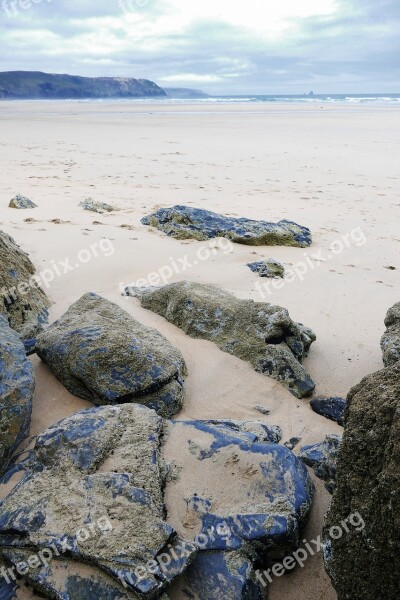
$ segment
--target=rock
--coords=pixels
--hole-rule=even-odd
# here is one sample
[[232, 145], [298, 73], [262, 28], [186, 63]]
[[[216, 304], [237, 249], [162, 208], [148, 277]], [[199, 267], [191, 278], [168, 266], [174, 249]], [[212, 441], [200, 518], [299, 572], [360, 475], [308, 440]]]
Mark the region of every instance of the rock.
[[12, 198], [9, 204], [10, 209], [11, 208], [20, 209], [29, 209], [36, 208], [37, 206], [33, 201], [26, 197], [22, 195], [19, 194]]
[[261, 261], [250, 263], [249, 262], [247, 266], [254, 272], [258, 273], [260, 277], [273, 278], [283, 278], [285, 273], [284, 265], [271, 258], [264, 261]]
[[252, 433], [233, 429], [230, 422], [222, 421], [174, 421], [165, 426], [163, 453], [165, 461], [170, 464], [170, 469], [179, 475], [166, 487], [164, 498], [170, 522], [180, 536], [201, 545], [200, 555], [204, 551], [231, 552], [237, 550], [250, 551], [264, 563], [274, 560], [279, 560], [298, 547], [301, 534], [312, 501], [313, 487], [306, 468], [293, 453], [279, 444], [261, 441]]
[[267, 408], [259, 405], [257, 405], [253, 408], [262, 414], [266, 415], [267, 416], [269, 415], [271, 411]]
[[225, 237], [236, 243], [259, 246], [260, 245], [276, 245], [305, 247], [310, 246], [312, 242], [310, 230], [291, 221], [282, 220], [277, 223], [271, 223], [264, 221], [257, 221], [244, 218], [227, 217], [210, 211], [186, 206], [175, 206], [171, 208], [163, 208], [148, 216], [144, 217], [141, 221], [144, 225], [149, 225], [157, 228], [168, 235], [177, 239], [187, 239], [191, 238], [202, 241], [217, 237]]
[[390, 366], [396, 363], [400, 358], [400, 302], [397, 302], [388, 312], [385, 319], [386, 331], [381, 340], [381, 346], [383, 354], [383, 359], [385, 366]]
[[[0, 553], [8, 562], [15, 563], [28, 551], [39, 556], [42, 549], [51, 550], [49, 571], [42, 560], [36, 571], [27, 573], [28, 581], [47, 597], [64, 599], [60, 592], [69, 587], [75, 593], [66, 597], [82, 600], [86, 598], [149, 598], [157, 597], [168, 584], [187, 567], [197, 551], [194, 545], [179, 538], [172, 526], [165, 522], [163, 497], [164, 477], [161, 470], [160, 451], [163, 421], [155, 412], [138, 405], [126, 405], [91, 409], [78, 413], [54, 425], [37, 438], [36, 445], [29, 459], [30, 464], [23, 478], [0, 504]], [[101, 589], [102, 585], [109, 595], [89, 596], [89, 590]], [[171, 563], [163, 565], [162, 556], [171, 553]], [[133, 594], [116, 594], [121, 585]], [[178, 549], [184, 543], [184, 558], [177, 556]]]
[[[337, 469], [337, 487], [326, 522], [325, 539], [325, 564], [340, 600], [354, 599], [373, 600], [398, 600], [400, 596], [400, 499], [400, 361], [392, 366], [366, 377], [350, 391], [346, 410], [344, 436], [339, 453]], [[366, 527], [352, 527], [339, 539], [334, 539], [328, 535], [330, 528], [339, 525], [351, 515], [359, 515]]]
[[16, 577], [14, 574], [14, 578], [7, 573], [8, 565], [0, 558], [0, 600], [18, 600], [18, 591], [21, 590]]
[[1, 258], [0, 269], [0, 288], [1, 292], [0, 305], [0, 315], [4, 315], [8, 319], [10, 326], [18, 332], [22, 338], [31, 339], [41, 330], [47, 321], [49, 301], [43, 291], [38, 285], [39, 278], [35, 279], [35, 269], [27, 254], [21, 250], [12, 238], [5, 233], [0, 231], [0, 254]]
[[118, 306], [95, 294], [90, 293], [85, 295], [72, 305], [62, 317], [37, 337], [36, 352], [73, 395], [100, 405], [130, 402], [138, 402], [156, 410], [161, 416], [170, 417], [179, 411], [182, 406], [184, 395], [182, 378], [187, 371], [182, 355], [158, 332], [139, 323]]
[[12, 454], [29, 433], [32, 408], [32, 402], [35, 384], [32, 364], [26, 357], [24, 347], [17, 333], [9, 327], [7, 319], [0, 315], [0, 474], [8, 467]]
[[[28, 581], [32, 589], [30, 598], [36, 598], [39, 592], [41, 597], [63, 600], [140, 600], [139, 596], [132, 591], [124, 589], [123, 584], [116, 581], [96, 567], [88, 567], [84, 564], [58, 558], [54, 558], [47, 564], [40, 563], [36, 568], [29, 568], [25, 576], [24, 588]], [[30, 550], [17, 550], [9, 549], [3, 552], [8, 563], [5, 574], [10, 584], [5, 583], [9, 590], [13, 590], [15, 594], [20, 587], [13, 579], [17, 566], [29, 565], [28, 559], [37, 556]], [[17, 600], [23, 597], [18, 595], [3, 596], [0, 582], [0, 600]]]
[[222, 350], [250, 363], [256, 371], [268, 375], [281, 382], [298, 398], [310, 395], [315, 385], [301, 363], [315, 338], [314, 332], [292, 321], [287, 310], [270, 304], [238, 299], [226, 292], [212, 286], [183, 281], [171, 284], [155, 290], [133, 289], [128, 288], [126, 293], [139, 296], [142, 306], [163, 316], [192, 337], [213, 341]]
[[95, 201], [91, 198], [88, 198], [78, 204], [85, 210], [102, 214], [106, 212], [112, 212], [118, 210], [118, 209], [106, 203], [102, 202]]
[[346, 405], [346, 399], [339, 397], [321, 397], [323, 396], [314, 398], [309, 402], [313, 411], [333, 421], [336, 421], [339, 425], [343, 426], [344, 416]]
[[332, 434], [327, 436], [323, 442], [307, 446], [301, 448], [298, 458], [313, 469], [316, 476], [326, 482], [325, 488], [332, 494], [336, 487], [336, 467], [339, 448], [342, 439], [341, 436]]
[[257, 580], [251, 562], [242, 551], [224, 552], [201, 552], [174, 586], [175, 595], [179, 592], [183, 593], [185, 597], [195, 600], [263, 600], [265, 597], [260, 584]]
[[300, 443], [301, 439], [302, 438], [297, 437], [293, 437], [284, 443], [284, 446], [290, 450], [292, 450]]
[[237, 432], [247, 433], [253, 436], [253, 441], [262, 442], [268, 442], [279, 443], [282, 438], [282, 431], [279, 426], [271, 425], [265, 423], [261, 421], [250, 421], [228, 420], [210, 420], [201, 422], [212, 425], [218, 428], [222, 427], [225, 432], [227, 427], [232, 430], [233, 434]]
[[[18, 585], [30, 584], [40, 596], [61, 600], [134, 600], [175, 598], [174, 591], [187, 590], [198, 600], [260, 600], [264, 597], [255, 576], [253, 563], [279, 560], [298, 546], [312, 499], [313, 487], [305, 466], [285, 447], [264, 440], [270, 435], [261, 422], [213, 421], [167, 422], [150, 410], [134, 403], [83, 410], [55, 424], [38, 437], [34, 448], [25, 461], [23, 477], [0, 504], [0, 567], [6, 563], [10, 583], [18, 565], [23, 574]], [[40, 561], [30, 568], [25, 567], [33, 555]]]

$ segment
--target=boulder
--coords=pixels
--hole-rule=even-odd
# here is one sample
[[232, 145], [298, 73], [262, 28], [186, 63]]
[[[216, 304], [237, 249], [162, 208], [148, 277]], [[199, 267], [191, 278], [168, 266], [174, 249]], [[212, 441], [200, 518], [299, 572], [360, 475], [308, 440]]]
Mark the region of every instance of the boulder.
[[316, 476], [326, 482], [325, 488], [332, 494], [336, 486], [336, 469], [338, 453], [342, 437], [332, 434], [327, 436], [323, 442], [312, 445], [302, 447], [298, 456], [298, 458], [313, 469]]
[[[24, 573], [29, 583], [48, 598], [89, 598], [158, 598], [166, 586], [187, 567], [197, 551], [194, 545], [179, 538], [172, 526], [165, 521], [163, 497], [164, 477], [161, 470], [160, 451], [163, 421], [156, 413], [141, 406], [128, 404], [123, 406], [110, 406], [92, 409], [75, 414], [51, 427], [38, 437], [23, 478], [0, 504], [0, 555], [10, 564], [25, 562], [28, 554], [39, 556], [40, 564]], [[165, 554], [172, 557], [169, 564], [162, 558]], [[71, 590], [70, 596], [61, 595], [66, 588]], [[182, 557], [177, 554], [183, 545], [185, 552]]]
[[153, 226], [164, 232], [168, 235], [177, 239], [187, 239], [191, 238], [202, 241], [217, 237], [227, 238], [234, 242], [253, 246], [266, 245], [276, 245], [306, 247], [310, 246], [312, 242], [311, 233], [308, 228], [287, 220], [282, 220], [276, 223], [239, 218], [227, 217], [207, 210], [194, 208], [186, 206], [176, 206], [161, 209], [141, 220], [142, 224]]
[[22, 195], [19, 194], [10, 200], [9, 206], [10, 208], [21, 209], [29, 209], [36, 208], [37, 206], [33, 201], [26, 197]]
[[170, 483], [166, 486], [164, 498], [170, 522], [180, 536], [201, 546], [201, 552], [231, 552], [239, 550], [249, 552], [266, 566], [270, 561], [279, 560], [298, 547], [304, 525], [312, 502], [313, 486], [306, 468], [293, 453], [283, 446], [263, 440], [264, 432], [239, 431], [224, 421], [174, 421], [167, 424], [164, 430], [163, 458], [170, 466]]
[[47, 321], [49, 301], [38, 283], [40, 279], [35, 277], [35, 269], [27, 254], [23, 252], [11, 237], [5, 233], [0, 231], [0, 254], [1, 258], [0, 269], [0, 288], [1, 292], [0, 305], [0, 313], [8, 319], [10, 326], [18, 332], [23, 338], [28, 340], [35, 337]]
[[138, 402], [156, 410], [161, 416], [170, 417], [181, 409], [184, 397], [183, 380], [186, 369], [182, 355], [158, 332], [139, 323], [118, 306], [95, 294], [89, 292], [72, 305], [62, 317], [37, 337], [36, 352], [72, 394], [100, 405], [130, 402]]
[[32, 363], [26, 358], [24, 346], [17, 333], [9, 327], [7, 319], [0, 315], [0, 473], [2, 473], [8, 465], [12, 454], [23, 440], [28, 436], [32, 409], [32, 402], [35, 384]]
[[345, 409], [346, 407], [346, 399], [339, 397], [324, 397], [323, 396], [314, 398], [310, 401], [311, 408], [318, 414], [338, 423], [339, 425], [343, 426]]
[[173, 588], [173, 592], [179, 592], [189, 599], [196, 600], [264, 600], [265, 597], [261, 585], [256, 578], [251, 560], [242, 551], [220, 552], [200, 552]]
[[381, 342], [381, 346], [383, 354], [383, 359], [385, 366], [391, 366], [400, 360], [400, 302], [397, 302], [388, 312], [385, 319], [386, 331], [382, 337]]
[[285, 273], [285, 269], [283, 265], [274, 259], [271, 258], [264, 261], [260, 261], [249, 263], [247, 265], [253, 272], [258, 273], [260, 277], [269, 278], [283, 278]]
[[[37, 438], [35, 446], [26, 460], [22, 478], [0, 504], [0, 567], [3, 578], [0, 589], [9, 599], [18, 598], [18, 586], [29, 584], [40, 596], [60, 600], [173, 600], [175, 590], [185, 590], [200, 600], [261, 600], [264, 596], [254, 572], [253, 562], [278, 560], [297, 547], [312, 499], [313, 488], [305, 466], [283, 446], [263, 440], [266, 432], [256, 423], [213, 421], [167, 422], [151, 410], [134, 403], [89, 409], [71, 416], [52, 426]], [[16, 583], [14, 578], [17, 570], [23, 576]]]
[[316, 385], [301, 364], [315, 338], [315, 334], [309, 329], [291, 320], [287, 310], [270, 304], [248, 300], [240, 300], [228, 293], [212, 286], [183, 281], [171, 284], [158, 289], [147, 289], [127, 288], [126, 293], [138, 296], [143, 307], [163, 316], [192, 337], [213, 341], [222, 350], [250, 363], [256, 371], [274, 378], [283, 383], [294, 396], [301, 398], [310, 395]]
[[[365, 378], [348, 394], [343, 441], [340, 448], [337, 467], [337, 487], [326, 522], [324, 555], [326, 567], [338, 595], [338, 600], [398, 600], [400, 596], [400, 380], [400, 361], [393, 365]], [[365, 527], [352, 527], [337, 540], [327, 535], [331, 527], [336, 527], [352, 515], [358, 515], [364, 523]]]
[[95, 201], [91, 198], [88, 198], [78, 204], [85, 210], [102, 214], [106, 212], [112, 212], [118, 210], [118, 209], [108, 204], [103, 202]]

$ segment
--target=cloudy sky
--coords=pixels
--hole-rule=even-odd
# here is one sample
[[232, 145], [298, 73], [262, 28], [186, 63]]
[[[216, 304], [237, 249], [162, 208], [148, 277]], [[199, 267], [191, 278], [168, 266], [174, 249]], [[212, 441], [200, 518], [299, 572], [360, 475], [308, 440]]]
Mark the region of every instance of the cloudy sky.
[[301, 93], [313, 90], [317, 93], [335, 93], [400, 92], [400, 0], [90, 0], [0, 0], [0, 70], [36, 70], [92, 76], [106, 75], [148, 78], [163, 86], [176, 87], [196, 87], [215, 94], [283, 93]]

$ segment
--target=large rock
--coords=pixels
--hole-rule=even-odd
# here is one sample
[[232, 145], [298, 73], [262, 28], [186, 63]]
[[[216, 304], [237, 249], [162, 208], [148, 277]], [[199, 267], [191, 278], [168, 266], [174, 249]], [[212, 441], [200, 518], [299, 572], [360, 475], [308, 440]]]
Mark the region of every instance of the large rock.
[[54, 425], [37, 438], [35, 447], [24, 464], [25, 475], [0, 504], [0, 564], [9, 580], [0, 586], [7, 599], [19, 598], [13, 578], [17, 569], [22, 577], [17, 584], [29, 583], [42, 597], [60, 600], [172, 600], [177, 590], [187, 591], [197, 600], [260, 600], [264, 597], [255, 576], [253, 565], [254, 559], [265, 565], [297, 547], [311, 502], [313, 489], [306, 468], [290, 451], [280, 445], [262, 441], [267, 433], [257, 424], [223, 421], [166, 422], [153, 411], [138, 405], [126, 404], [90, 409], [74, 415]]
[[175, 207], [161, 209], [141, 220], [143, 224], [153, 226], [177, 239], [186, 239], [191, 238], [202, 241], [217, 237], [225, 237], [236, 243], [259, 246], [260, 245], [278, 245], [304, 247], [310, 246], [312, 242], [311, 233], [308, 228], [287, 220], [282, 220], [277, 223], [251, 220], [246, 218], [238, 218], [228, 217], [206, 210], [182, 206], [173, 206]]
[[[400, 375], [400, 362], [365, 378], [349, 392], [345, 420], [345, 428], [337, 466], [337, 488], [327, 520], [325, 546], [325, 563], [340, 600], [398, 600], [400, 595]], [[359, 514], [366, 527], [351, 527], [338, 539], [333, 539], [328, 533], [331, 527], [337, 527], [350, 516]]]
[[170, 522], [183, 538], [200, 541], [202, 551], [231, 552], [235, 550], [252, 551], [265, 565], [268, 561], [279, 560], [298, 547], [302, 529], [312, 501], [313, 487], [306, 468], [291, 451], [281, 445], [264, 441], [264, 432], [239, 431], [227, 421], [175, 421], [165, 426], [163, 456], [170, 466], [171, 482], [165, 490], [165, 500]]
[[6, 468], [14, 451], [28, 434], [30, 425], [34, 387], [34, 376], [31, 362], [26, 358], [24, 347], [17, 333], [9, 327], [7, 319], [0, 315], [0, 474]]
[[186, 369], [182, 355], [156, 330], [143, 326], [118, 306], [95, 294], [89, 292], [72, 305], [62, 317], [43, 332], [37, 339], [36, 350], [41, 359], [46, 362], [71, 393], [99, 405], [130, 402], [138, 402], [156, 410], [161, 416], [170, 417], [179, 411], [183, 403], [184, 393], [182, 379]]
[[385, 324], [387, 329], [381, 340], [381, 346], [383, 354], [383, 359], [385, 366], [391, 366], [400, 360], [400, 302], [394, 305], [388, 312], [385, 319]]
[[[167, 584], [184, 570], [197, 551], [194, 545], [186, 542], [184, 558], [163, 565], [162, 554], [169, 553], [173, 556], [184, 542], [164, 519], [163, 489], [164, 479], [160, 467], [160, 443], [163, 421], [156, 413], [138, 405], [93, 408], [74, 415], [51, 427], [38, 438], [22, 480], [0, 504], [0, 553], [8, 564], [26, 562], [27, 555], [37, 555], [41, 560], [34, 570], [29, 569], [23, 574], [34, 587], [49, 598], [111, 598], [157, 598]], [[61, 595], [61, 591], [76, 585], [83, 595]], [[47, 568], [43, 556], [52, 567]], [[122, 595], [122, 589], [131, 592]]]
[[27, 254], [23, 252], [11, 237], [5, 233], [0, 231], [0, 288], [1, 292], [0, 305], [0, 313], [7, 317], [11, 327], [17, 331], [25, 339], [33, 339], [47, 321], [49, 302], [45, 294], [38, 284], [38, 278], [35, 278], [35, 269]]
[[139, 291], [127, 288], [127, 294], [136, 295], [140, 298], [142, 306], [163, 316], [192, 337], [206, 339], [214, 342], [224, 351], [234, 355], [250, 363], [256, 371], [268, 375], [281, 382], [297, 397], [301, 398], [311, 394], [315, 385], [301, 363], [315, 338], [314, 332], [292, 321], [287, 310], [270, 304], [238, 299], [226, 292], [212, 286], [188, 282], [178, 282], [159, 288]]

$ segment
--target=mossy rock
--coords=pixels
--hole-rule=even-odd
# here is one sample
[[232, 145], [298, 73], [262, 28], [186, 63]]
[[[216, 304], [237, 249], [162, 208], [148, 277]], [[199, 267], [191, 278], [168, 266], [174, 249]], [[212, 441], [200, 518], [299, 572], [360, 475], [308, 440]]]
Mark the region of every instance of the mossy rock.
[[126, 293], [139, 296], [142, 306], [163, 316], [193, 338], [199, 338], [212, 341], [222, 350], [250, 363], [256, 371], [272, 377], [287, 387], [292, 394], [299, 398], [310, 395], [316, 386], [301, 363], [315, 338], [315, 334], [309, 329], [293, 321], [286, 309], [265, 303], [237, 299], [233, 295], [212, 286], [189, 282], [178, 282], [157, 289], [141, 290], [127, 288]]
[[37, 338], [36, 351], [40, 358], [49, 365], [53, 372], [64, 384], [71, 393], [99, 405], [138, 402], [156, 410], [161, 416], [170, 417], [178, 412], [182, 406], [184, 397], [183, 378], [186, 373], [186, 367], [181, 353], [169, 343], [167, 339], [157, 331], [141, 324], [118, 306], [95, 294], [89, 292], [72, 305], [60, 319], [50, 326]]
[[8, 319], [10, 326], [18, 332], [23, 339], [32, 339], [40, 332], [47, 321], [48, 314], [49, 300], [35, 278], [35, 268], [27, 255], [8, 234], [0, 231], [0, 254], [1, 258], [0, 269], [0, 313]]
[[32, 409], [32, 403], [35, 384], [32, 363], [26, 358], [24, 346], [16, 332], [10, 328], [6, 319], [0, 315], [0, 475], [4, 471], [10, 461], [12, 454], [29, 433]]
[[223, 237], [237, 243], [254, 246], [269, 245], [276, 245], [305, 247], [310, 246], [312, 242], [311, 233], [309, 229], [294, 222], [286, 220], [282, 220], [277, 223], [240, 218], [227, 217], [207, 210], [178, 205], [171, 208], [163, 208], [148, 216], [144, 217], [141, 221], [144, 225], [149, 225], [157, 228], [168, 235], [177, 239], [194, 239], [202, 241], [217, 237]]
[[[325, 564], [340, 600], [398, 600], [400, 596], [400, 375], [400, 361], [395, 364], [367, 377], [351, 390], [348, 396], [343, 439], [339, 453], [337, 468], [337, 489], [326, 521], [325, 540]], [[347, 525], [348, 529], [339, 539], [333, 539], [329, 534], [330, 528], [339, 526], [352, 515], [358, 514], [365, 524], [365, 528]]]

